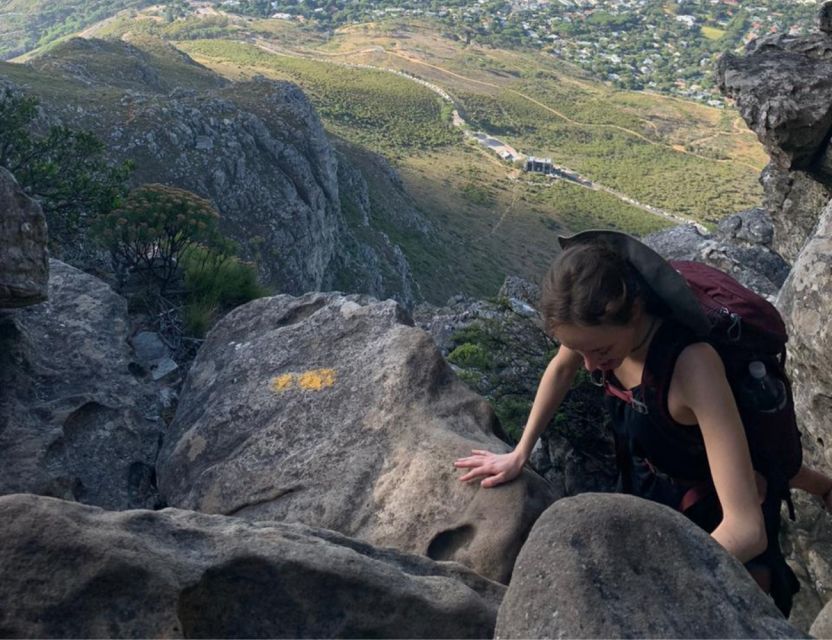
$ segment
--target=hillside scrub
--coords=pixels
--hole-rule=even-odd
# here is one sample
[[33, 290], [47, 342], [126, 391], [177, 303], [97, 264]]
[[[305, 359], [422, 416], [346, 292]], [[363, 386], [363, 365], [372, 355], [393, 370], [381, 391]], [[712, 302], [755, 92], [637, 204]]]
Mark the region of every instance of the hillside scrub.
[[510, 91], [502, 91], [496, 96], [467, 93], [457, 95], [465, 109], [465, 116], [472, 126], [506, 138], [522, 148], [534, 150], [535, 154], [549, 156], [556, 162], [578, 172], [585, 177], [629, 196], [640, 202], [709, 223], [717, 221], [728, 212], [746, 208], [759, 202], [761, 196], [757, 178], [757, 172], [736, 163], [723, 163], [680, 152], [664, 144], [654, 144], [638, 136], [613, 128], [624, 124], [620, 120], [604, 123], [601, 112], [596, 108], [589, 121], [597, 124], [580, 126], [567, 122], [537, 105]]
[[49, 226], [50, 242], [53, 250], [60, 255], [62, 247], [69, 247], [77, 243], [86, 226], [97, 216], [105, 214], [118, 205], [126, 190], [127, 179], [133, 166], [128, 162], [113, 166], [106, 161], [104, 144], [95, 136], [87, 131], [77, 131], [61, 125], [50, 126], [45, 133], [35, 133], [35, 125], [39, 111], [39, 100], [6, 86], [0, 92], [0, 164], [11, 172], [24, 190], [41, 204]]
[[351, 142], [388, 156], [395, 156], [404, 151], [417, 151], [448, 146], [461, 141], [461, 133], [452, 127], [446, 102], [429, 89], [391, 72], [348, 66], [272, 54], [253, 45], [217, 40], [181, 42], [179, 47], [194, 57], [234, 63], [275, 78], [297, 82], [309, 97], [328, 129]]
[[[162, 303], [170, 297], [184, 298], [185, 306], [183, 314], [186, 333], [196, 337], [203, 336], [218, 314], [255, 298], [265, 295], [266, 291], [258, 285], [254, 267], [236, 258], [236, 245], [218, 230], [219, 213], [210, 202], [186, 190], [159, 184], [148, 184], [133, 190], [119, 208], [99, 218], [94, 228], [95, 237], [108, 249], [120, 288], [124, 288], [131, 275], [138, 276], [143, 286], [140, 294]], [[172, 290], [176, 285], [184, 285], [184, 289]]]

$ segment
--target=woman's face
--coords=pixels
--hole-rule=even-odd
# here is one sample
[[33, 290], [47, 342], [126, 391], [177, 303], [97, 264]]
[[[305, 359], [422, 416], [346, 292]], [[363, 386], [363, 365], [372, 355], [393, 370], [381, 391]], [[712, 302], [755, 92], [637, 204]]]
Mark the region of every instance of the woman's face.
[[636, 328], [637, 323], [632, 322], [626, 325], [608, 325], [591, 326], [559, 325], [554, 332], [556, 338], [563, 346], [582, 355], [586, 369], [591, 372], [598, 369], [609, 371], [618, 368], [629, 354], [637, 343]]

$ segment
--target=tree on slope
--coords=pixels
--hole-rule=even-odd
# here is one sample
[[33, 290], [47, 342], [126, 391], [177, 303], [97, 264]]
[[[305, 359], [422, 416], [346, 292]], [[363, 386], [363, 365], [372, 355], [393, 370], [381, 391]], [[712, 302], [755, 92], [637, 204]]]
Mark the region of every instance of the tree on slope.
[[128, 162], [113, 166], [104, 158], [104, 144], [90, 132], [74, 130], [61, 125], [52, 126], [44, 133], [39, 135], [33, 131], [39, 108], [37, 99], [5, 86], [0, 93], [0, 164], [11, 172], [25, 191], [40, 202], [48, 222], [52, 244], [67, 245], [75, 241], [79, 232], [90, 219], [112, 210], [126, 192], [126, 184], [132, 165]]

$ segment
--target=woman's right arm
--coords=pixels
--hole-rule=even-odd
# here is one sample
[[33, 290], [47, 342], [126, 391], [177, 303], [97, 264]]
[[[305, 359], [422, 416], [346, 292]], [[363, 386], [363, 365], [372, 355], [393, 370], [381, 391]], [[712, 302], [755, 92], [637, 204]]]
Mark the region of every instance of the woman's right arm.
[[547, 367], [541, 379], [529, 417], [520, 441], [512, 452], [505, 454], [496, 454], [483, 450], [473, 450], [472, 455], [455, 461], [455, 467], [468, 469], [467, 473], [460, 477], [460, 481], [467, 482], [480, 479], [482, 487], [493, 487], [513, 479], [519, 475], [524, 465], [528, 460], [536, 442], [554, 415], [566, 394], [570, 389], [583, 360], [580, 354], [562, 346]]

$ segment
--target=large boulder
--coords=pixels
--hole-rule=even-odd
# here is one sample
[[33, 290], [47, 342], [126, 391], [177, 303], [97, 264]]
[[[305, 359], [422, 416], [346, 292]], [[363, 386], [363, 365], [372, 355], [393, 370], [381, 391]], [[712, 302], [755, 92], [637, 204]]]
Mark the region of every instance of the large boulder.
[[47, 298], [48, 276], [47, 230], [45, 219], [39, 205], [25, 194], [13, 177], [6, 169], [0, 167], [0, 244], [0, 308], [14, 308], [43, 302]]
[[827, 55], [815, 56], [783, 40], [759, 43], [754, 51], [742, 57], [728, 52], [721, 57], [717, 66], [717, 78], [721, 92], [735, 100], [738, 110], [750, 128], [755, 132], [776, 165], [784, 169], [804, 169], [811, 166], [823, 152], [832, 123], [832, 62]]
[[812, 625], [810, 629], [810, 633], [813, 637], [820, 638], [828, 638], [832, 637], [832, 601], [825, 606]]
[[554, 497], [544, 480], [529, 470], [514, 482], [492, 489], [460, 484], [452, 460], [475, 449], [510, 450], [496, 434], [500, 429], [490, 406], [453, 375], [428, 334], [416, 328], [400, 306], [392, 301], [378, 303], [363, 296], [313, 293], [297, 298], [286, 295], [254, 301], [231, 312], [212, 330], [192, 366], [158, 463], [159, 488], [171, 506], [262, 520], [294, 521], [329, 528], [374, 544], [461, 562], [490, 578], [506, 581], [515, 557], [532, 523]]
[[804, 449], [809, 456], [809, 460], [828, 469], [832, 468], [832, 425], [828, 422], [832, 410], [832, 369], [828, 366], [832, 356], [832, 328], [828, 322], [832, 309], [832, 203], [824, 211], [813, 236], [803, 248], [777, 300], [777, 305], [784, 317], [790, 338], [788, 363], [793, 382], [796, 408], [804, 435]]
[[399, 637], [410, 638], [484, 638], [492, 635], [497, 606], [504, 588], [457, 564], [443, 563], [373, 547], [334, 533], [298, 525], [256, 523], [177, 510], [111, 512], [44, 497], [17, 495], [0, 497], [0, 563], [4, 568], [0, 586], [0, 635], [5, 637], [268, 638]]
[[783, 258], [771, 249], [773, 227], [769, 217], [763, 209], [752, 209], [729, 216], [722, 221], [714, 234], [702, 233], [692, 225], [682, 225], [648, 235], [644, 238], [644, 242], [668, 260], [691, 260], [708, 264], [730, 274], [741, 283], [763, 296], [774, 298], [788, 275], [789, 267]]
[[[819, 613], [832, 598], [832, 519], [822, 506], [817, 498], [801, 491], [793, 491], [793, 500], [796, 516], [795, 522], [784, 517], [781, 538], [783, 553], [794, 570], [801, 584], [801, 589], [795, 596], [791, 613], [789, 619], [792, 624], [803, 630], [809, 630]], [[818, 637], [832, 637], [827, 634]]]
[[158, 407], [152, 391], [130, 373], [126, 302], [102, 281], [54, 259], [50, 263], [49, 302], [17, 310], [0, 311], [0, 494], [25, 492], [56, 496], [113, 509], [154, 506], [157, 498], [154, 486], [154, 464], [159, 445], [161, 426]]
[[[828, 320], [832, 312], [832, 203], [824, 211], [814, 234], [803, 248], [777, 300], [777, 305], [783, 315], [790, 337], [788, 367], [792, 379], [796, 411], [802, 432], [805, 459], [809, 464], [832, 474], [832, 425], [829, 420], [832, 409], [832, 371], [829, 366], [832, 355], [832, 332]], [[791, 557], [805, 569], [806, 603], [809, 620], [832, 595], [832, 519], [811, 501], [806, 500], [797, 510], [798, 520], [790, 525]]]
[[519, 558], [508, 590], [500, 607], [495, 634], [496, 638], [668, 638], [707, 638], [711, 637], [752, 638], [806, 637], [786, 621], [769, 598], [757, 586], [742, 565], [699, 528], [670, 508], [631, 496], [590, 493], [558, 501], [543, 514], [533, 528]]
[[832, 197], [832, 189], [825, 184], [821, 176], [804, 171], [788, 171], [769, 164], [762, 173], [760, 179], [764, 189], [764, 206], [771, 214], [774, 227], [774, 239], [771, 247], [791, 264], [796, 260], [805, 242], [810, 236], [823, 210]]

